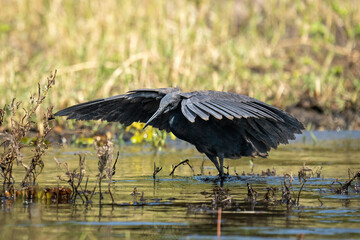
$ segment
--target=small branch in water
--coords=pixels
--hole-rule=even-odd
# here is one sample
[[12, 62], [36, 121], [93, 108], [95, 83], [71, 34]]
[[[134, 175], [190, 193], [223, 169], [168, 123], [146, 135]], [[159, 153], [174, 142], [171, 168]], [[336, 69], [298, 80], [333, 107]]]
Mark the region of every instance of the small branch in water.
[[84, 191], [81, 186], [80, 184], [80, 189], [82, 190], [83, 194], [86, 199], [86, 203], [89, 203], [90, 201], [88, 196], [89, 192], [87, 189], [89, 177], [88, 175], [85, 183]]
[[303, 179], [303, 182], [300, 188], [297, 199], [297, 206], [299, 206], [299, 201], [302, 189], [303, 189], [303, 187], [305, 184], [307, 180], [308, 179]]
[[352, 178], [345, 182], [347, 183], [343, 184], [342, 184], [336, 179], [330, 186], [334, 184], [336, 182], [338, 182], [340, 185], [340, 187], [332, 190], [334, 191], [334, 192], [338, 194], [346, 194], [348, 193], [348, 189], [352, 182], [353, 181], [357, 178], [360, 178], [360, 171], [359, 171], [355, 174], [354, 174]]
[[97, 186], [98, 182], [98, 180], [95, 184], [94, 188], [90, 195], [89, 200], [90, 202], [92, 199], [93, 195], [94, 196]]
[[[288, 174], [285, 174], [284, 177], [284, 179], [282, 191], [282, 198], [281, 202], [286, 203], [288, 207], [289, 206], [293, 206], [292, 205], [296, 204], [296, 200], [293, 200], [291, 196], [290, 189], [291, 188], [293, 179], [292, 175]], [[287, 177], [289, 178], [289, 183], [288, 185], [286, 181]]]
[[316, 172], [316, 177], [319, 178], [321, 177], [322, 167], [323, 166], [321, 166], [317, 168], [315, 174]]
[[275, 187], [276, 188], [270, 187], [269, 188], [268, 186], [267, 191], [263, 198], [263, 202], [266, 203], [271, 203], [271, 201], [272, 199], [275, 204], [277, 202], [276, 198], [276, 194], [274, 193], [276, 193], [278, 189]]
[[137, 197], [139, 194], [136, 187], [134, 187], [133, 191], [130, 195], [134, 196], [133, 197], [133, 203], [136, 204], [137, 202]]
[[181, 165], [186, 164], [190, 167], [193, 172], [193, 174], [195, 173], [193, 168], [190, 164], [188, 159], [187, 159], [183, 161], [178, 164], [174, 167], [172, 171], [169, 175], [169, 176], [173, 176], [176, 168], [180, 166]]
[[154, 161], [154, 166], [153, 179], [155, 179], [158, 172], [159, 173], [162, 169], [162, 167], [156, 167], [156, 163]]
[[256, 199], [258, 195], [257, 190], [256, 192], [248, 182], [247, 185], [248, 191], [247, 195], [248, 197], [244, 200], [252, 203], [255, 203], [256, 201]]
[[113, 165], [112, 170], [111, 176], [109, 176], [110, 178], [108, 182], [108, 191], [112, 200], [112, 204], [114, 204], [115, 203], [111, 190], [110, 186], [111, 188], [112, 177], [115, 173], [116, 169], [116, 164], [118, 160], [119, 156], [119, 150], [117, 153], [117, 156]]
[[119, 152], [118, 150], [117, 155], [115, 161], [112, 168], [112, 174], [110, 175], [115, 175], [116, 170], [116, 166], [119, 156]]
[[323, 205], [323, 203], [320, 199], [319, 197], [318, 200], [319, 201], [321, 205], [319, 206], [322, 207]]

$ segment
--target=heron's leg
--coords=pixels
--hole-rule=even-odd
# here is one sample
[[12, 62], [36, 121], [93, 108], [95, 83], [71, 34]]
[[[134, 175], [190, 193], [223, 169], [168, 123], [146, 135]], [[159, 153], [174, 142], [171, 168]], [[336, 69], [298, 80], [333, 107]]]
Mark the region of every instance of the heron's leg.
[[221, 169], [217, 160], [217, 157], [214, 155], [206, 154], [206, 155], [213, 163], [217, 169], [219, 173], [220, 176], [222, 176], [221, 173], [222, 169]]
[[224, 157], [223, 154], [219, 154], [218, 157], [220, 166], [219, 166], [221, 170], [219, 173], [220, 175], [220, 177], [224, 177], [224, 173], [223, 162]]

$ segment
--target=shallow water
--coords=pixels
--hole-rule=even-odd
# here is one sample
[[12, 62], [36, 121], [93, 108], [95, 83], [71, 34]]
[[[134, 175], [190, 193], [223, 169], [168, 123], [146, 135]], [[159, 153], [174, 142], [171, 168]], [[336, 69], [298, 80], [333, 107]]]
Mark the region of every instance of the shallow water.
[[[360, 239], [360, 192], [350, 187], [348, 196], [336, 194], [332, 189], [338, 187], [338, 183], [330, 186], [335, 179], [339, 179], [343, 184], [348, 178], [348, 169], [355, 171], [360, 170], [360, 144], [359, 139], [340, 138], [333, 141], [323, 141], [319, 138], [316, 143], [310, 134], [293, 143], [271, 151], [267, 159], [254, 159], [251, 166], [249, 158], [225, 161], [225, 165], [229, 165], [229, 173], [233, 176], [224, 183], [224, 188], [228, 190], [236, 204], [228, 208], [223, 207], [220, 214], [218, 206], [212, 205], [213, 189], [218, 185], [216, 171], [211, 162], [187, 144], [169, 143], [169, 147], [156, 155], [150, 147], [126, 146], [115, 148], [121, 153], [111, 188], [116, 204], [112, 205], [109, 194], [105, 191], [101, 206], [99, 202], [99, 194], [95, 195], [91, 204], [85, 204], [79, 199], [74, 203], [65, 203], [59, 204], [43, 201], [25, 202], [20, 199], [14, 203], [10, 201], [3, 201], [1, 205], [0, 220], [1, 239], [141, 239], [217, 239], [220, 233], [222, 239], [260, 239], [269, 238], [284, 239], [302, 237], [306, 239]], [[69, 162], [70, 168], [76, 168], [79, 159], [74, 153], [87, 154], [87, 175], [91, 176], [90, 183], [94, 183], [97, 172], [97, 159], [93, 148], [79, 149], [68, 148], [50, 148], [45, 158], [45, 167], [38, 180], [39, 186], [67, 186], [66, 182], [62, 182], [57, 178], [61, 173], [53, 159]], [[266, 204], [262, 202], [267, 187], [282, 187], [284, 173], [291, 173], [296, 176], [292, 184], [293, 195], [297, 197], [301, 184], [296, 177], [304, 162], [315, 171], [321, 166], [321, 177], [311, 177], [304, 186], [301, 193], [299, 206], [288, 207], [284, 204]], [[247, 196], [247, 182], [258, 192], [257, 204], [248, 203], [244, 200]], [[240, 175], [243, 171], [250, 174], [252, 166], [255, 174], [275, 168], [277, 176], [236, 176], [235, 171]], [[176, 169], [174, 177], [168, 177], [172, 166], [187, 158], [194, 169], [194, 173], [186, 164]], [[164, 168], [158, 174], [156, 180], [152, 178], [154, 163]], [[140, 195], [136, 199], [131, 194], [135, 187], [139, 193], [143, 193], [145, 200], [140, 202]], [[277, 200], [281, 198], [281, 189], [276, 193]], [[204, 158], [203, 175], [199, 176]], [[359, 181], [354, 181], [352, 186], [359, 186]], [[21, 171], [17, 171], [15, 176], [21, 176]], [[24, 157], [30, 157], [30, 151]], [[106, 181], [102, 191], [106, 190]]]

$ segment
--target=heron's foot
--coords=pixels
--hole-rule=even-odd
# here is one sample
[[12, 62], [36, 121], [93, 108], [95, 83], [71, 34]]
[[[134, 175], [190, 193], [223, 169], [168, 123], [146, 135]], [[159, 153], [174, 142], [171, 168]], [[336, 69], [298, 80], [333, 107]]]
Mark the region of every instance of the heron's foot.
[[221, 174], [220, 171], [218, 176], [220, 181], [220, 187], [223, 187], [224, 185], [224, 183], [229, 176], [229, 174], [228, 173], [224, 174], [223, 171]]
[[218, 177], [221, 179], [226, 179], [229, 175], [227, 172], [226, 174], [223, 172], [219, 172], [219, 173]]
[[229, 175], [229, 171], [227, 171], [226, 175], [224, 172], [224, 168], [226, 168], [221, 165], [221, 166], [222, 167], [218, 168], [219, 176], [218, 174], [219, 178], [224, 179], [228, 177]]

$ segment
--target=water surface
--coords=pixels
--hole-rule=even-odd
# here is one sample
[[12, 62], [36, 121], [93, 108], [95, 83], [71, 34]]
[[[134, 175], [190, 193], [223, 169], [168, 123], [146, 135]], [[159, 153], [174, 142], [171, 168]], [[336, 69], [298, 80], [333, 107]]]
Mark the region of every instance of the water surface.
[[[333, 190], [341, 184], [330, 184], [337, 179], [343, 184], [348, 178], [348, 169], [359, 172], [360, 144], [359, 139], [336, 139], [332, 141], [318, 140], [315, 144], [311, 135], [291, 144], [272, 151], [267, 159], [254, 159], [252, 163], [248, 157], [237, 160], [227, 160], [224, 165], [229, 165], [229, 172], [232, 177], [225, 182], [223, 187], [228, 190], [234, 204], [228, 208], [222, 207], [220, 214], [218, 206], [212, 204], [213, 192], [220, 185], [216, 180], [216, 170], [210, 161], [190, 146], [171, 142], [168, 147], [156, 155], [151, 147], [129, 145], [114, 149], [121, 152], [111, 189], [116, 203], [111, 205], [111, 199], [108, 193], [104, 192], [104, 199], [99, 204], [99, 193], [95, 195], [91, 204], [85, 204], [79, 199], [74, 203], [52, 203], [48, 201], [2, 201], [0, 215], [0, 228], [2, 235], [1, 239], [159, 239], [218, 239], [217, 235], [221, 234], [222, 239], [263, 239], [267, 238], [286, 239], [290, 238], [321, 239], [360, 239], [360, 197], [358, 185], [360, 181], [354, 181], [347, 195], [336, 194]], [[60, 181], [58, 177], [61, 173], [53, 158], [68, 162], [71, 168], [76, 168], [79, 159], [74, 153], [86, 154], [87, 166], [87, 173], [90, 177], [89, 185], [94, 184], [97, 171], [97, 158], [93, 148], [64, 148], [50, 148], [45, 158], [45, 167], [37, 182], [41, 188], [53, 186], [67, 186], [66, 182]], [[304, 186], [300, 198], [300, 205], [289, 207], [284, 204], [265, 204], [262, 200], [269, 187], [278, 187], [277, 199], [281, 199], [281, 187], [286, 173], [294, 175], [291, 192], [295, 198], [301, 186], [297, 175], [303, 164], [315, 171], [321, 167], [320, 177], [312, 176]], [[254, 190], [258, 191], [257, 204], [252, 204], [244, 200], [247, 196], [247, 183], [251, 184]], [[176, 169], [174, 178], [169, 176], [172, 166], [187, 158], [194, 169], [194, 173], [188, 166], [183, 165]], [[155, 163], [163, 168], [158, 174], [155, 182], [152, 176]], [[276, 176], [257, 176], [268, 169], [276, 171]], [[135, 198], [132, 194], [135, 187], [139, 195]], [[252, 172], [254, 176], [235, 176]], [[15, 173], [21, 178], [21, 170]], [[103, 185], [103, 192], [107, 185], [106, 180]], [[29, 151], [24, 158], [31, 156]], [[141, 193], [145, 199], [140, 200]]]

